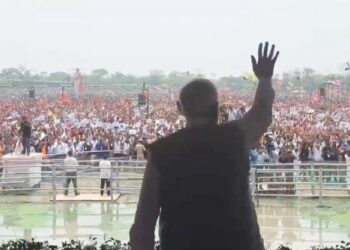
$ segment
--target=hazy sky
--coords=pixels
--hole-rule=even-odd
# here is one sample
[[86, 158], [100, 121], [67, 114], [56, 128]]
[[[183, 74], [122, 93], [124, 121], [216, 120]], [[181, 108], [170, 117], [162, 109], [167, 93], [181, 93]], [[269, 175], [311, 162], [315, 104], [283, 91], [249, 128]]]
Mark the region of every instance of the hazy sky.
[[86, 71], [96, 68], [105, 68], [111, 72], [117, 71], [141, 75], [146, 74], [153, 69], [159, 69], [167, 72], [175, 70], [184, 71], [197, 71], [209, 75], [214, 74], [219, 75], [238, 74], [250, 69], [250, 54], [256, 53], [257, 43], [267, 40], [275, 43], [281, 53], [277, 68], [278, 72], [298, 67], [308, 66], [325, 73], [339, 71], [343, 62], [350, 61], [350, 0], [344, 0], [205, 0], [44, 0], [0, 0], [0, 68], [22, 66], [38, 71], [69, 71], [73, 68], [79, 67]]

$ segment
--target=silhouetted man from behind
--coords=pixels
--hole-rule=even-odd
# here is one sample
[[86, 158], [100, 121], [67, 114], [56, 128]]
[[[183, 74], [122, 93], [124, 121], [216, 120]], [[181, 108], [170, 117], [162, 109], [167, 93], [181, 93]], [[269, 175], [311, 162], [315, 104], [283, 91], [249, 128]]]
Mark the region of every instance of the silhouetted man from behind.
[[248, 149], [255, 144], [267, 129], [272, 120], [272, 106], [274, 98], [274, 92], [271, 82], [275, 63], [279, 53], [274, 54], [274, 45], [268, 51], [268, 43], [259, 44], [258, 61], [252, 56], [253, 69], [259, 81], [252, 109], [242, 119], [218, 125], [218, 103], [216, 87], [207, 79], [199, 79], [192, 81], [181, 90], [178, 105], [179, 110], [186, 117], [187, 123], [186, 128], [159, 140], [149, 146], [149, 158], [145, 173], [134, 223], [130, 231], [130, 242], [132, 250], [151, 250], [154, 246], [154, 231], [156, 222], [159, 215], [159, 228], [160, 246], [162, 250], [197, 250], [201, 249], [220, 250], [262, 250], [264, 247], [261, 239], [254, 206], [251, 199], [248, 180], [249, 166]]

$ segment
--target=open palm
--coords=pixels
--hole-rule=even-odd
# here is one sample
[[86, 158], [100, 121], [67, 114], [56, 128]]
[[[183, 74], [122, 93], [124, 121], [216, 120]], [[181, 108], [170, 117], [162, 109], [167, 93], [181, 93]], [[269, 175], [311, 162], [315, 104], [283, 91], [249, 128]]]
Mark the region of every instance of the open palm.
[[275, 54], [275, 45], [272, 45], [271, 49], [268, 54], [268, 51], [269, 43], [267, 42], [266, 41], [264, 47], [262, 43], [259, 44], [258, 55], [258, 61], [256, 61], [255, 57], [252, 55], [251, 57], [253, 70], [257, 78], [261, 79], [264, 78], [271, 78], [273, 74], [275, 63], [278, 57], [279, 53], [279, 51], [278, 50]]

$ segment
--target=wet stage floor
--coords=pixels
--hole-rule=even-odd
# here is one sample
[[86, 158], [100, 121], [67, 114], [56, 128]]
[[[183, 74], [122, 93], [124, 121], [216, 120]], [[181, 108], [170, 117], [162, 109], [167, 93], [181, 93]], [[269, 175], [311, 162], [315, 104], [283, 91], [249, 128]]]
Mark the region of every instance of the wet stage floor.
[[[127, 241], [129, 237], [128, 233], [133, 220], [136, 207], [137, 195], [130, 195], [122, 196], [115, 205], [108, 202], [63, 202], [55, 204], [41, 203], [7, 202], [10, 197], [15, 200], [20, 198], [5, 195], [0, 198], [0, 241], [8, 239], [21, 238], [35, 238], [57, 243], [67, 239], [87, 239], [91, 234], [101, 239], [105, 237], [112, 237]], [[342, 240], [350, 241], [350, 199], [325, 199], [323, 208], [317, 207], [319, 200], [270, 198], [259, 200], [259, 205], [256, 209], [263, 238], [267, 247], [275, 248], [280, 244], [286, 244], [297, 249], [303, 249], [311, 246], [334, 245]]]

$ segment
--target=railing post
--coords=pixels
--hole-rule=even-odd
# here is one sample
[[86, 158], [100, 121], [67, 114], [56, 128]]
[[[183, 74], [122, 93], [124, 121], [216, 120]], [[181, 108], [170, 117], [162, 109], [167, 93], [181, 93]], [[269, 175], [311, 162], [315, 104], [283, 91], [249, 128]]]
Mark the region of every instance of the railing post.
[[118, 181], [119, 173], [119, 161], [116, 161], [116, 190], [119, 194], [119, 179]]
[[252, 169], [251, 174], [251, 182], [252, 180], [251, 187], [251, 194], [253, 197], [254, 199], [255, 195], [255, 183], [256, 185], [255, 180], [256, 182], [255, 178], [256, 174], [256, 169], [251, 166], [251, 171]]
[[109, 192], [110, 191], [111, 202], [112, 204], [114, 200], [113, 197], [113, 166], [111, 163], [110, 172], [110, 188]]
[[323, 167], [320, 167], [318, 172], [319, 180], [319, 202], [318, 207], [323, 207]]
[[258, 188], [258, 183], [259, 181], [257, 175], [257, 171], [256, 167], [254, 167], [252, 173], [253, 189], [252, 188], [253, 193], [253, 197], [257, 198], [256, 199], [257, 207], [259, 207], [259, 196], [257, 192]]
[[53, 203], [56, 203], [56, 194], [57, 196], [56, 189], [56, 166], [57, 165], [53, 164], [52, 169], [52, 185], [53, 199]]
[[312, 196], [314, 196], [315, 190], [314, 185], [315, 179], [314, 166], [314, 162], [312, 162], [311, 165], [311, 183], [312, 181], [311, 188], [311, 192]]

